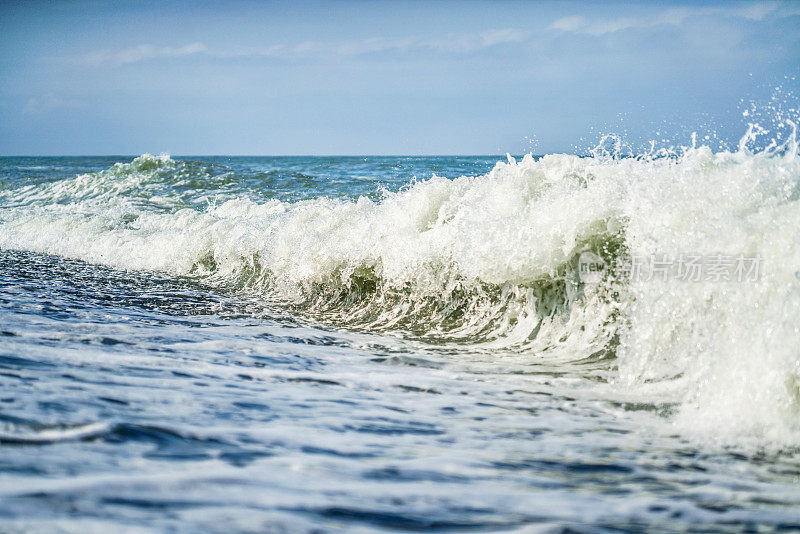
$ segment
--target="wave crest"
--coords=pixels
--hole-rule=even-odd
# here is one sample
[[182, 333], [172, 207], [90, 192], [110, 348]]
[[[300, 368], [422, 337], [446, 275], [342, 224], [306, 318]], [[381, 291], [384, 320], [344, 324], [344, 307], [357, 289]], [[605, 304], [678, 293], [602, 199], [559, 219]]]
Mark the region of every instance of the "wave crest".
[[[323, 197], [293, 202], [227, 196], [215, 203], [174, 185], [198, 179], [198, 170], [162, 157], [145, 156], [102, 172], [39, 187], [6, 192], [0, 219], [0, 246], [53, 253], [124, 268], [149, 269], [196, 277], [210, 284], [257, 293], [318, 318], [364, 328], [401, 330], [434, 342], [466, 342], [477, 348], [515, 350], [543, 362], [603, 361], [611, 382], [629, 394], [659, 402], [680, 401], [674, 422], [682, 428], [732, 440], [745, 436], [768, 443], [800, 443], [800, 336], [796, 318], [800, 309], [800, 164], [796, 144], [753, 153], [744, 144], [735, 152], [714, 152], [707, 147], [687, 149], [680, 156], [625, 158], [557, 155], [500, 162], [487, 175], [450, 180], [434, 176], [374, 200], [362, 196], [356, 201]], [[597, 284], [582, 284], [577, 269], [578, 256], [589, 249], [613, 266], [622, 256], [743, 254], [764, 259], [763, 275], [753, 283], [630, 279], [609, 274]]]

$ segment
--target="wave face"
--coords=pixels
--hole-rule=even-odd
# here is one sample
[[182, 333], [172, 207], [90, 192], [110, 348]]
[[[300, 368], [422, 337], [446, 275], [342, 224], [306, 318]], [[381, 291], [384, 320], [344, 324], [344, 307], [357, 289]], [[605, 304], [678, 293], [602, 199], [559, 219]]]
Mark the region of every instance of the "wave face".
[[[487, 354], [512, 352], [548, 365], [587, 366], [604, 379], [616, 396], [637, 402], [677, 403], [670, 422], [682, 431], [729, 442], [751, 441], [761, 446], [793, 446], [800, 443], [800, 162], [794, 137], [780, 146], [753, 153], [744, 141], [737, 151], [714, 152], [708, 147], [687, 148], [678, 155], [631, 158], [558, 154], [498, 162], [488, 174], [450, 179], [435, 177], [370, 194], [364, 190], [365, 177], [351, 176], [329, 186], [345, 193], [308, 195], [316, 186], [312, 176], [296, 173], [284, 184], [268, 172], [246, 177], [223, 165], [142, 155], [129, 163], [59, 181], [7, 186], [0, 190], [0, 247], [55, 254], [124, 269], [149, 270], [197, 278], [205, 283], [280, 304], [306, 317], [355, 328], [396, 332], [434, 343], [465, 347]], [[643, 258], [688, 256], [757, 258], [761, 269], [754, 279], [684, 280], [674, 276], [632, 276], [615, 268]], [[582, 255], [588, 251], [609, 267], [600, 278], [587, 283], [581, 278]]]

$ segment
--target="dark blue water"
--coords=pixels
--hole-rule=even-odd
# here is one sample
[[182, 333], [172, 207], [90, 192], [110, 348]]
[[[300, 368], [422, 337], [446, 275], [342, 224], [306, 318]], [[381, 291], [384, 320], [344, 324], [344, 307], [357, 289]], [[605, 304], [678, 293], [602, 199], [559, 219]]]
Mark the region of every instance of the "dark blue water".
[[[187, 532], [452, 531], [603, 532], [793, 530], [800, 525], [800, 455], [791, 449], [744, 452], [689, 439], [667, 425], [674, 405], [612, 393], [607, 378], [614, 370], [613, 354], [537, 359], [529, 344], [502, 345], [489, 332], [512, 306], [500, 285], [474, 297], [466, 289], [441, 301], [406, 299], [401, 289], [380, 293], [381, 278], [358, 273], [346, 292], [317, 280], [294, 297], [278, 290], [285, 281], [259, 264], [234, 272], [225, 271], [223, 251], [180, 269], [141, 269], [137, 263], [149, 248], [129, 239], [147, 236], [157, 257], [174, 252], [146, 221], [181, 220], [230, 201], [282, 211], [287, 203], [379, 200], [417, 179], [482, 175], [494, 166], [496, 157], [380, 158], [173, 158], [174, 164], [144, 168], [75, 185], [76, 175], [97, 173], [133, 158], [114, 158], [2, 158], [0, 166], [0, 225], [7, 240], [25, 238], [30, 246], [0, 247], [0, 531], [162, 531]], [[220, 218], [206, 230], [259, 239]], [[313, 233], [340, 223], [308, 217], [307, 225]], [[556, 317], [561, 311], [537, 309], [545, 317]], [[464, 325], [490, 317], [473, 331]], [[188, 245], [174, 237], [174, 250]]]

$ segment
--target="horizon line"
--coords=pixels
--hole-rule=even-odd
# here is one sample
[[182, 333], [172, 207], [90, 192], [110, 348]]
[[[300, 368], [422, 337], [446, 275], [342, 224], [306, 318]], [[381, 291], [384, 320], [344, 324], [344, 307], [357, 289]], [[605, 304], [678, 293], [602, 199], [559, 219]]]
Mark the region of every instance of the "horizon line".
[[510, 155], [514, 157], [523, 157], [529, 154], [535, 157], [540, 157], [548, 154], [520, 153], [490, 154], [177, 154], [144, 152], [139, 154], [132, 153], [128, 154], [119, 153], [109, 154], [2, 154], [0, 158], [47, 157], [53, 158], [64, 157], [139, 157], [146, 154], [154, 156], [166, 155], [171, 158], [219, 157], [273, 157], [277, 158], [296, 157], [351, 157], [355, 158], [364, 157], [498, 157], [502, 158]]

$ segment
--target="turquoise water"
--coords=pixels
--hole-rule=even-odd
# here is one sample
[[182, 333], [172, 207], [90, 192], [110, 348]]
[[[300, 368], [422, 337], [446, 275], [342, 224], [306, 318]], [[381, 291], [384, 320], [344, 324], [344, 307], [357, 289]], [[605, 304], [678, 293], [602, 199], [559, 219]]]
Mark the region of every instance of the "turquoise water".
[[[266, 532], [446, 530], [561, 532], [794, 530], [800, 526], [797, 318], [800, 309], [798, 171], [796, 152], [765, 153], [696, 151], [663, 161], [558, 155], [541, 158], [453, 157], [151, 157], [0, 158], [0, 531], [219, 531]], [[604, 280], [592, 286], [576, 276], [576, 254], [590, 248], [608, 261], [625, 254], [729, 251], [763, 257], [765, 274], [755, 283]]]

